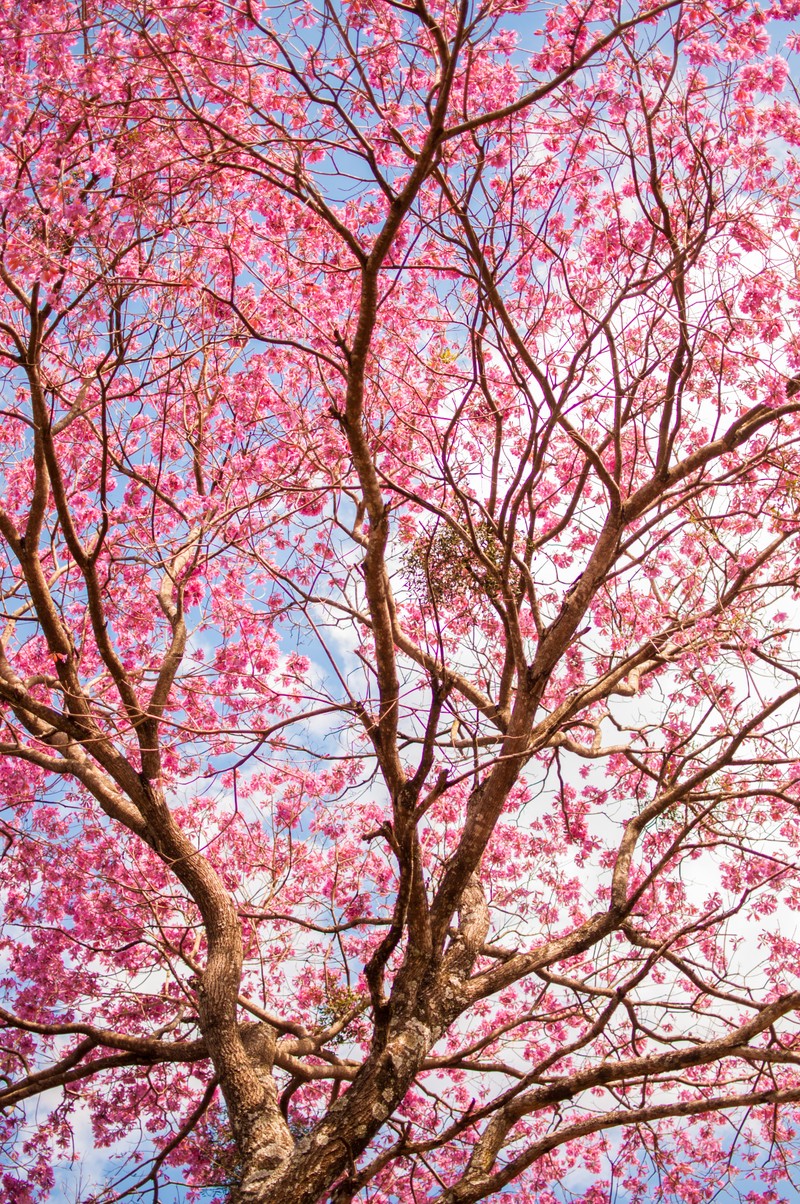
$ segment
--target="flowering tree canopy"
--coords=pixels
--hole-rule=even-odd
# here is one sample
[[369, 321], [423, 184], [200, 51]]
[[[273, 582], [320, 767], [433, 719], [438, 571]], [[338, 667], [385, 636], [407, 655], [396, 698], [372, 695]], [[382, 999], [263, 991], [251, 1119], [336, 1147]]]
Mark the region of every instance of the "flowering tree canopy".
[[798, 0], [760, 7], [748, 0], [322, 0], [258, 6], [256, 1], [11, 0], [0, 48], [4, 111], [0, 136], [0, 474], [0, 716], [0, 1117], [2, 1198], [24, 1204], [78, 1192], [81, 1201], [229, 1199], [239, 1204], [522, 1201], [707, 1201], [730, 1179], [750, 1204], [776, 1202], [793, 1174], [800, 1096], [800, 622], [800, 159], [800, 108], [789, 77]]

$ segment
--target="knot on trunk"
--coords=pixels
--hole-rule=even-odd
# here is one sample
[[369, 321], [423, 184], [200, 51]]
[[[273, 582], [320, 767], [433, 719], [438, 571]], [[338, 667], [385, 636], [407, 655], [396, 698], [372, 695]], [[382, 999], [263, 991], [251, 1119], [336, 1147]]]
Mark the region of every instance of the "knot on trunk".
[[274, 1061], [277, 1038], [277, 1030], [267, 1022], [245, 1022], [239, 1026], [240, 1036], [244, 1049], [252, 1065], [262, 1074], [271, 1075]]

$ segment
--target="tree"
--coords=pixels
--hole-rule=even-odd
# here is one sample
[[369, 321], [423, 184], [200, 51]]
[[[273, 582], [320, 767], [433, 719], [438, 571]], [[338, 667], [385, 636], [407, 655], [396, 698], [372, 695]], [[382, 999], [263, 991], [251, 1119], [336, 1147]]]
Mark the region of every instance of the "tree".
[[239, 1204], [363, 1200], [471, 1204], [512, 1188], [517, 1200], [707, 1200], [730, 1178], [753, 1204], [768, 1204], [791, 1181], [800, 1089], [800, 987], [794, 917], [800, 902], [800, 667], [794, 605], [800, 586], [798, 109], [783, 56], [768, 52], [794, 5], [701, 0], [529, 7], [518, 0], [358, 0], [272, 7], [18, 0], [0, 46], [6, 111], [2, 132], [2, 641], [0, 663], [2, 811], [4, 1196], [17, 1202], [47, 1198], [90, 1121], [93, 1146], [123, 1161], [80, 1192], [85, 1202], [156, 1197], [170, 1181], [187, 1201], [209, 1187]]

